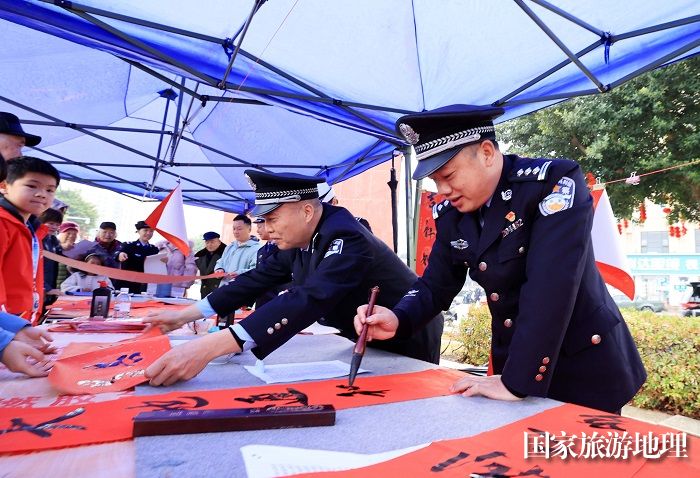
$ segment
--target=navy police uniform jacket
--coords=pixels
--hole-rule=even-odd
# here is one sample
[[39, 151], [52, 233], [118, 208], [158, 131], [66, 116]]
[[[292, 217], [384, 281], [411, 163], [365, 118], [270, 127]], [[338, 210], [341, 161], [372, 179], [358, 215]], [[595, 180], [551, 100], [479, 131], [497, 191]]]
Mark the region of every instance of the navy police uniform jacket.
[[[279, 251], [278, 247], [273, 243], [268, 241], [257, 251], [256, 268], [263, 268], [266, 261], [274, 254]], [[274, 288], [265, 292], [256, 298], [255, 303], [256, 310], [274, 298], [282, 291], [288, 288], [292, 284], [288, 284], [283, 286]]]
[[[211, 293], [207, 299], [218, 315], [226, 315], [273, 287], [294, 281], [288, 292], [276, 297], [241, 322], [257, 345], [252, 349], [257, 358], [263, 358], [315, 321], [324, 318], [320, 323], [340, 329], [342, 335], [355, 341], [357, 337], [353, 325], [357, 307], [367, 303], [370, 287], [380, 286], [377, 304], [387, 307], [394, 307], [416, 279], [415, 275], [389, 248], [362, 225], [344, 208], [323, 204], [323, 213], [308, 249], [281, 250], [266, 259], [262, 267], [253, 269], [238, 276], [235, 281]], [[427, 322], [427, 326], [403, 338], [384, 341], [372, 341], [369, 345], [413, 358], [438, 363], [443, 317], [437, 311]]]
[[[546, 397], [612, 412], [617, 411], [633, 397], [646, 379], [646, 374], [633, 340], [595, 265], [590, 235], [593, 216], [592, 199], [579, 166], [574, 161], [520, 158], [509, 154], [505, 159], [499, 183], [486, 211], [462, 214], [447, 202], [435, 206], [437, 236], [425, 272], [394, 310], [400, 321], [398, 336], [412, 334], [425, 318], [447, 307], [463, 285], [467, 274], [485, 289], [492, 320], [491, 362], [494, 374], [501, 374], [504, 385], [518, 394]], [[483, 213], [483, 229], [478, 219]]]
[[[158, 254], [159, 250], [155, 245], [142, 243], [138, 240], [135, 241], [122, 243], [118, 251], [115, 255], [118, 256], [119, 252], [124, 252], [129, 256], [126, 260], [122, 262], [121, 269], [139, 272], [144, 272], [144, 264], [147, 256]], [[145, 292], [147, 288], [147, 284], [138, 283], [126, 281], [118, 281], [115, 287], [128, 287], [131, 293], [136, 293]]]

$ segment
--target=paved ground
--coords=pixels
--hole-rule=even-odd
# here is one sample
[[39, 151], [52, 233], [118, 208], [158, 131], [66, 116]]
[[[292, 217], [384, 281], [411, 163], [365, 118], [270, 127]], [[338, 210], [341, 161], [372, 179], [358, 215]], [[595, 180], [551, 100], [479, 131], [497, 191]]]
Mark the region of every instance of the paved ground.
[[[628, 405], [622, 408], [622, 416], [629, 417], [638, 420], [660, 425], [675, 429], [695, 435], [700, 437], [700, 420], [690, 418], [679, 415], [672, 415], [656, 411], [643, 409]], [[442, 366], [457, 369], [463, 369], [470, 365], [443, 359], [441, 359], [440, 364]]]

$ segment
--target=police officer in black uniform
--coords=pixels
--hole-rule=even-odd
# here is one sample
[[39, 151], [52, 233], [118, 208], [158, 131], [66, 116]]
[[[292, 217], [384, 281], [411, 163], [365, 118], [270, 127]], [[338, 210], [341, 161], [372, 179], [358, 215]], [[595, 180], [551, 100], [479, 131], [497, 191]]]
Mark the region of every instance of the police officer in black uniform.
[[[144, 272], [144, 264], [147, 256], [158, 254], [158, 248], [148, 242], [153, 237], [153, 229], [144, 221], [139, 221], [134, 225], [140, 238], [135, 241], [122, 243], [116, 256], [121, 263], [121, 269], [139, 272]], [[147, 290], [147, 284], [125, 281], [119, 281], [119, 287], [128, 287], [131, 293], [138, 294]]]
[[[207, 298], [188, 308], [175, 313], [166, 313], [145, 320], [167, 331], [199, 318], [230, 313], [271, 288], [293, 280], [293, 287], [287, 292], [276, 297], [238, 324], [171, 350], [148, 368], [146, 374], [152, 385], [171, 384], [178, 380], [193, 378], [213, 357], [250, 348], [257, 357], [262, 359], [315, 321], [338, 328], [345, 337], [356, 340], [353, 322], [356, 308], [367, 300], [370, 287], [379, 286], [381, 291], [377, 303], [391, 307], [399, 301], [416, 278], [415, 274], [382, 242], [363, 226], [345, 209], [320, 202], [317, 187], [318, 179], [292, 174], [273, 174], [252, 170], [246, 170], [257, 197], [253, 214], [264, 216], [267, 231], [280, 250], [266, 260], [263, 267], [250, 270], [238, 276], [234, 282], [211, 293]], [[420, 327], [403, 337], [371, 344], [385, 350], [434, 363], [438, 362], [443, 320], [439, 310]]]
[[492, 120], [503, 113], [503, 108], [455, 105], [399, 118], [396, 129], [414, 146], [418, 163], [413, 179], [431, 178], [448, 200], [434, 207], [437, 235], [425, 273], [392, 311], [378, 306], [370, 318], [365, 317], [366, 305], [359, 308], [355, 323], [357, 331], [365, 321], [371, 325], [369, 335], [375, 339], [412, 335], [437, 311], [446, 309], [463, 285], [467, 274], [485, 289], [492, 320], [491, 368], [494, 374], [486, 377], [465, 376], [452, 387], [466, 396], [481, 395], [495, 399], [516, 400], [528, 395], [546, 397], [616, 413], [637, 393], [647, 376], [632, 338], [596, 267], [591, 243], [592, 199], [578, 164], [568, 160], [528, 159], [499, 152]]

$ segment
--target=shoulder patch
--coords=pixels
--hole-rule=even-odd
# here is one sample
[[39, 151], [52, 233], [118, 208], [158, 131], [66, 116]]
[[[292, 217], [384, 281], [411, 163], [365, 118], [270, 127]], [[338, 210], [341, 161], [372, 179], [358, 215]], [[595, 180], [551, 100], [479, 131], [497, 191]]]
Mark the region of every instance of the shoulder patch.
[[449, 210], [453, 208], [452, 207], [449, 201], [447, 200], [446, 200], [442, 202], [435, 205], [432, 210], [434, 220], [438, 218]]
[[575, 188], [575, 183], [571, 178], [564, 176], [557, 183], [553, 188], [552, 192], [543, 199], [539, 205], [539, 210], [542, 215], [546, 216], [563, 211], [572, 207], [574, 202]]
[[323, 257], [325, 258], [334, 254], [340, 254], [342, 253], [343, 243], [343, 239], [336, 239], [332, 241]]
[[552, 160], [541, 159], [535, 159], [521, 158], [515, 162], [509, 176], [509, 181], [512, 182], [539, 181], [544, 181], [547, 179]]

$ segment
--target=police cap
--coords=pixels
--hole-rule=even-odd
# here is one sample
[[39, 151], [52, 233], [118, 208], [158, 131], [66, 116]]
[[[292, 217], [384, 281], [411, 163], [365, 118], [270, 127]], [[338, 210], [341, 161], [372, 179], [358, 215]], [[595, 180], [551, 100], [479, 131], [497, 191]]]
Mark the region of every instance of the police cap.
[[317, 198], [319, 198], [317, 184], [325, 181], [321, 178], [305, 176], [293, 173], [270, 173], [257, 170], [246, 170], [245, 174], [251, 186], [255, 192], [255, 205], [250, 214], [254, 216], [261, 216], [271, 212], [282, 204]]
[[398, 119], [396, 123], [396, 129], [408, 143], [414, 146], [418, 163], [412, 179], [423, 179], [436, 171], [450, 160], [465, 146], [480, 142], [486, 139], [496, 140], [493, 120], [504, 113], [504, 109], [500, 107], [465, 105], [450, 105], [430, 111], [406, 115]]

